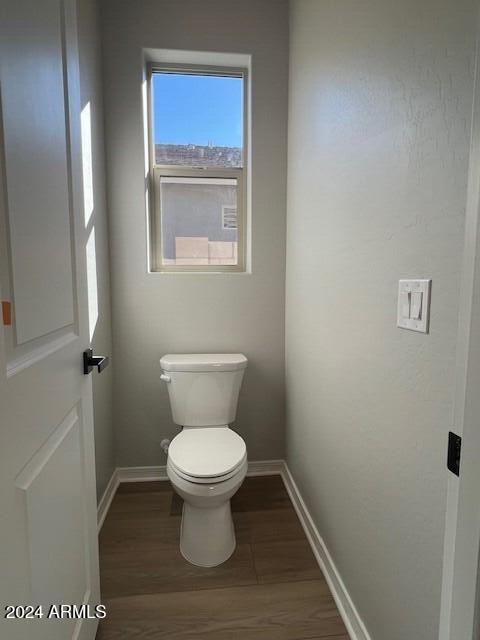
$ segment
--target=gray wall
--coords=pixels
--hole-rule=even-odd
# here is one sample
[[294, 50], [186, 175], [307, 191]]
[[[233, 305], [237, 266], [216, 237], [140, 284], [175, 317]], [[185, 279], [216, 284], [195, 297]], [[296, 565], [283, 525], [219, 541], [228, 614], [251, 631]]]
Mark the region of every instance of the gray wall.
[[[88, 228], [94, 227], [97, 270], [98, 300], [98, 319], [92, 341], [92, 346], [97, 353], [111, 354], [111, 323], [108, 233], [105, 187], [102, 90], [101, 81], [101, 56], [99, 26], [99, 14], [96, 0], [77, 0], [79, 40], [80, 74], [82, 109], [90, 102], [93, 188], [93, 197], [94, 209]], [[100, 374], [93, 373], [95, 444], [97, 487], [97, 498], [101, 497], [115, 467], [113, 426], [112, 391], [113, 368], [111, 365]]]
[[[179, 429], [172, 422], [166, 388], [159, 382], [159, 357], [166, 352], [245, 352], [250, 362], [241, 392], [236, 426], [246, 440], [250, 459], [275, 458], [284, 455], [284, 295], [286, 148], [288, 57], [288, 6], [285, 0], [137, 0], [102, 0], [102, 10], [109, 202], [110, 217], [115, 380], [114, 385], [115, 425], [119, 465], [145, 465], [166, 463], [158, 445], [162, 438], [175, 435]], [[142, 106], [142, 51], [144, 47], [252, 54], [253, 111], [252, 186], [252, 274], [197, 275], [146, 273], [145, 187]]]
[[[286, 317], [287, 461], [349, 591], [374, 640], [436, 639], [439, 614], [446, 491], [445, 447], [452, 416], [452, 390], [472, 98], [472, 68], [477, 10], [473, 0], [364, 0], [294, 0], [291, 4]], [[433, 277], [430, 335], [396, 329], [396, 298], [398, 278]]]

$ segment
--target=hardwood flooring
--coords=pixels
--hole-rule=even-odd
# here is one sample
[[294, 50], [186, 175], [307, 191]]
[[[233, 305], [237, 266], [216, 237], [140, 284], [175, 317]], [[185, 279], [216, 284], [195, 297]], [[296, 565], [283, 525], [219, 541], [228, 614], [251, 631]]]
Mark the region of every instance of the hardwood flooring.
[[237, 540], [237, 549], [226, 563], [216, 568], [198, 568], [185, 561], [179, 552], [179, 536], [182, 504], [167, 482], [131, 483], [120, 485], [100, 534], [100, 560], [102, 599], [107, 608], [107, 618], [100, 623], [96, 640], [348, 640], [348, 635], [279, 475], [248, 478], [231, 502]]

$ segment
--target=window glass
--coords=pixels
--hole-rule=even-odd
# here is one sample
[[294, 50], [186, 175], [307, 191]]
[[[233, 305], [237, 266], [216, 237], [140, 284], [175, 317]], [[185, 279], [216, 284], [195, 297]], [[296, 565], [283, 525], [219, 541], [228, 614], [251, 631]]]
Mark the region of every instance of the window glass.
[[154, 269], [161, 271], [243, 271], [245, 267], [245, 207], [247, 188], [244, 150], [244, 134], [247, 114], [246, 105], [247, 70], [223, 68], [193, 70], [187, 67], [170, 69], [152, 67], [150, 90], [151, 154], [154, 198], [152, 233], [152, 252]]
[[154, 156], [156, 165], [175, 165], [195, 167], [243, 168], [243, 78], [234, 76], [210, 75], [182, 72], [155, 71], [152, 78]]
[[237, 182], [236, 178], [188, 177], [160, 177], [160, 206], [162, 249], [161, 266], [238, 265], [237, 211]]

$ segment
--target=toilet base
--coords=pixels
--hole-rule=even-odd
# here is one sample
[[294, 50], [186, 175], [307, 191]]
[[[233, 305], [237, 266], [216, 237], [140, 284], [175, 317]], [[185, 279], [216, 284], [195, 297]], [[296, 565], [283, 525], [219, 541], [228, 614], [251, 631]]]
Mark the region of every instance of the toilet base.
[[203, 567], [211, 567], [219, 565], [226, 561], [233, 553], [236, 546], [236, 541], [229, 499], [220, 505], [208, 508], [198, 508], [184, 501], [181, 526], [180, 549], [183, 557], [192, 564]]

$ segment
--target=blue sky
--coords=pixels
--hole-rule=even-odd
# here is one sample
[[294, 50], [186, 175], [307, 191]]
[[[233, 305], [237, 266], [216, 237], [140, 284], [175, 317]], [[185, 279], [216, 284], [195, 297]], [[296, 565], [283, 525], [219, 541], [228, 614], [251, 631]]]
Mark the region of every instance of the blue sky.
[[197, 76], [182, 74], [172, 74], [158, 73], [153, 75], [154, 142], [159, 143], [207, 145], [210, 141], [214, 145], [240, 147], [242, 138], [242, 79], [213, 76]]

